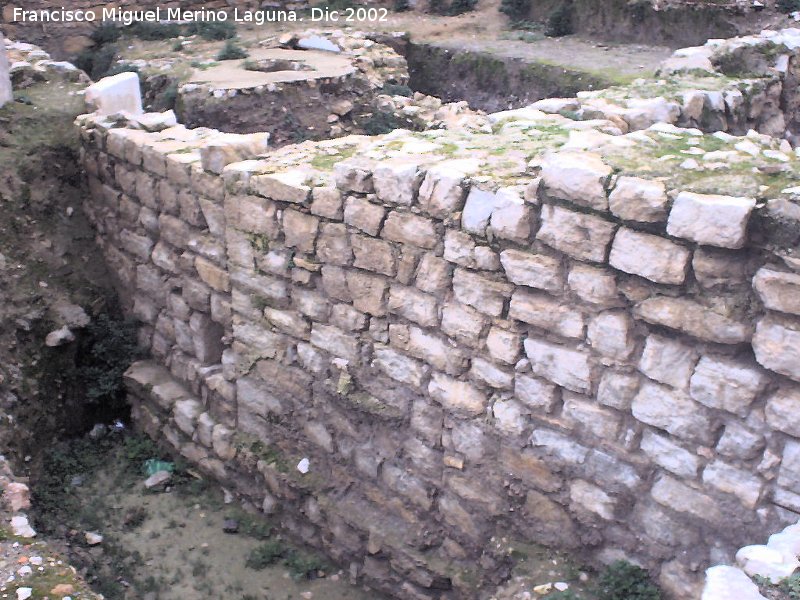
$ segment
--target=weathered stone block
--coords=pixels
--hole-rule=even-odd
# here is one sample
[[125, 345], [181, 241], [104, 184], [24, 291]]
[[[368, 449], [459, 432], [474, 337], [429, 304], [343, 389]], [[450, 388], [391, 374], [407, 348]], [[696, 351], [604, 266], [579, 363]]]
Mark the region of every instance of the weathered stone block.
[[518, 320], [558, 334], [565, 337], [583, 339], [586, 325], [585, 316], [580, 311], [576, 310], [565, 304], [560, 300], [544, 294], [527, 293], [518, 289], [512, 295], [509, 310], [509, 318]]
[[757, 361], [766, 368], [789, 377], [800, 382], [800, 321], [779, 318], [771, 315], [761, 319], [758, 323], [753, 340], [753, 347]]
[[534, 414], [538, 414], [540, 410], [545, 413], [551, 412], [560, 398], [557, 386], [543, 380], [523, 374], [517, 374], [515, 378], [514, 394], [517, 399], [527, 406], [535, 410]]
[[752, 329], [749, 324], [737, 321], [686, 298], [654, 297], [639, 303], [633, 312], [636, 316], [652, 324], [661, 325], [675, 329], [704, 340], [725, 344], [735, 344], [749, 341], [752, 335]]
[[608, 201], [606, 190], [611, 176], [613, 172], [610, 166], [604, 164], [600, 156], [594, 153], [580, 152], [560, 152], [547, 154], [543, 160], [541, 169], [542, 182], [547, 193], [551, 196], [569, 201], [601, 211], [608, 210]]
[[343, 358], [354, 363], [358, 362], [360, 355], [360, 349], [358, 339], [332, 326], [314, 323], [312, 327], [310, 340], [311, 344], [328, 352], [335, 356]]
[[434, 248], [437, 244], [437, 236], [433, 221], [429, 219], [412, 214], [393, 211], [389, 213], [383, 228], [382, 237], [391, 241], [410, 244], [418, 247], [427, 249]]
[[501, 389], [512, 389], [514, 382], [514, 374], [495, 365], [489, 361], [475, 356], [472, 361], [470, 376], [482, 383], [491, 387]]
[[785, 385], [768, 398], [765, 410], [765, 414], [768, 425], [773, 428], [784, 432], [796, 437], [800, 437], [800, 387]]
[[744, 282], [747, 277], [747, 260], [735, 252], [707, 247], [699, 247], [694, 254], [692, 265], [695, 277], [702, 286], [708, 288], [719, 286], [735, 286]]
[[388, 242], [381, 240], [358, 235], [352, 235], [351, 240], [355, 257], [354, 266], [360, 268], [379, 273], [392, 277], [397, 273], [395, 252], [392, 244]]
[[506, 297], [510, 296], [513, 288], [510, 284], [497, 281], [458, 267], [454, 273], [453, 282], [454, 295], [459, 302], [473, 307], [479, 311], [490, 316], [500, 316], [504, 310]]
[[374, 352], [373, 365], [382, 371], [388, 376], [400, 382], [417, 387], [421, 386], [423, 382], [427, 377], [430, 371], [430, 367], [414, 359], [401, 354], [390, 347], [378, 344], [374, 348]]
[[487, 336], [486, 341], [486, 346], [489, 353], [492, 358], [508, 364], [514, 364], [519, 357], [521, 346], [522, 337], [520, 334], [497, 327], [492, 327]]
[[645, 382], [632, 402], [632, 412], [635, 418], [642, 422], [667, 431], [678, 438], [694, 440], [707, 444], [711, 443], [715, 430], [714, 423], [706, 409], [696, 403], [686, 394], [661, 385]]
[[800, 275], [794, 273], [782, 272], [763, 267], [756, 274], [753, 280], [754, 287], [765, 306], [769, 309], [775, 310], [800, 316]]
[[633, 320], [624, 312], [605, 312], [593, 318], [588, 325], [587, 340], [592, 347], [605, 356], [617, 360], [625, 360], [634, 352], [635, 342], [633, 335]]
[[313, 253], [319, 224], [319, 218], [291, 209], [286, 209], [283, 214], [283, 227], [285, 238], [285, 245], [289, 247], [293, 247], [297, 248], [298, 252], [309, 253]]
[[337, 187], [345, 192], [368, 193], [373, 192], [372, 169], [372, 165], [365, 161], [361, 161], [357, 160], [342, 161], [334, 165], [334, 175]]
[[678, 512], [687, 514], [704, 521], [717, 522], [721, 521], [722, 515], [717, 502], [710, 497], [669, 476], [662, 476], [656, 482], [651, 491], [653, 498], [659, 503]]
[[572, 482], [570, 486], [570, 497], [573, 509], [577, 508], [585, 510], [607, 520], [612, 520], [614, 516], [616, 501], [600, 488], [583, 480], [578, 479]]
[[362, 331], [367, 328], [368, 317], [363, 313], [346, 304], [335, 304], [331, 312], [330, 319], [331, 324], [347, 331]]
[[390, 291], [387, 308], [391, 312], [402, 316], [420, 325], [432, 327], [438, 325], [439, 320], [438, 313], [438, 303], [435, 297], [428, 295], [413, 288], [396, 285], [392, 285]]
[[625, 411], [629, 410], [632, 402], [639, 388], [639, 377], [633, 374], [623, 373], [616, 372], [610, 369], [606, 369], [603, 373], [598, 389], [597, 399], [601, 404]]
[[[386, 294], [388, 286], [387, 281], [382, 277], [359, 271], [346, 271], [346, 278], [347, 288], [349, 292], [348, 296], [352, 298], [353, 306], [358, 310], [376, 316], [383, 316], [387, 314]], [[346, 301], [350, 298], [339, 298]]]
[[422, 256], [420, 261], [416, 276], [416, 287], [425, 292], [435, 294], [441, 294], [445, 292], [449, 289], [451, 281], [451, 266], [444, 260], [431, 253], [427, 253]]
[[252, 176], [249, 181], [249, 186], [253, 193], [273, 200], [294, 203], [305, 203], [309, 198], [312, 190], [307, 183], [309, 174], [300, 170]]
[[221, 268], [210, 261], [202, 257], [195, 257], [195, 267], [201, 279], [213, 289], [222, 292], [230, 292], [230, 277], [227, 271]]
[[414, 203], [425, 172], [420, 171], [419, 165], [414, 162], [402, 161], [397, 161], [382, 161], [374, 168], [372, 180], [376, 195], [381, 201], [391, 204], [409, 206]]
[[528, 449], [519, 450], [504, 445], [500, 450], [499, 460], [504, 471], [519, 479], [526, 484], [547, 492], [557, 491], [561, 486], [561, 480], [548, 467], [546, 462], [537, 457]]
[[389, 330], [390, 344], [430, 364], [435, 368], [450, 375], [459, 375], [466, 370], [468, 361], [463, 351], [436, 335], [430, 334], [415, 326], [395, 325], [390, 325]]
[[750, 430], [734, 421], [726, 424], [724, 432], [716, 448], [719, 453], [726, 456], [747, 460], [755, 458], [764, 449], [765, 443], [764, 436]]
[[589, 453], [589, 449], [575, 441], [569, 436], [552, 430], [540, 428], [535, 430], [532, 434], [530, 442], [532, 446], [543, 449], [550, 457], [559, 463], [569, 465], [579, 465], [584, 463]]
[[312, 189], [312, 202], [310, 206], [310, 213], [333, 220], [339, 220], [343, 219], [343, 202], [341, 192], [334, 187], [316, 187]]
[[680, 284], [684, 282], [691, 254], [689, 250], [671, 241], [653, 235], [637, 232], [623, 227], [616, 233], [609, 258], [609, 264], [613, 267], [625, 272], [641, 276], [657, 283], [672, 284]]
[[541, 208], [541, 219], [542, 223], [536, 238], [549, 246], [577, 259], [601, 263], [606, 261], [609, 245], [613, 237], [616, 225], [597, 216], [574, 212], [558, 206], [546, 205]]
[[764, 481], [748, 472], [717, 460], [706, 467], [703, 473], [703, 482], [723, 492], [737, 496], [744, 506], [750, 509], [754, 509], [760, 498]]
[[524, 347], [531, 364], [533, 373], [576, 392], [586, 392], [591, 390], [593, 378], [592, 368], [588, 352], [567, 348], [544, 341], [528, 338], [524, 342]]
[[489, 191], [483, 190], [473, 187], [470, 191], [465, 204], [462, 214], [461, 225], [462, 229], [470, 233], [484, 237], [493, 210], [495, 205], [495, 194]]
[[669, 216], [667, 231], [672, 236], [685, 238], [701, 244], [727, 248], [741, 248], [745, 243], [747, 226], [750, 215], [756, 203], [755, 199], [714, 195], [706, 195], [687, 192], [682, 192], [676, 197]]
[[574, 428], [581, 429], [598, 438], [609, 441], [615, 441], [620, 430], [621, 424], [621, 418], [619, 414], [612, 410], [598, 405], [587, 398], [568, 392], [564, 392], [564, 403], [561, 417]]
[[487, 323], [487, 318], [477, 311], [467, 306], [454, 302], [450, 302], [444, 306], [442, 313], [442, 319], [441, 328], [444, 333], [453, 338], [473, 346], [479, 344], [479, 339]]
[[644, 430], [641, 442], [641, 449], [652, 461], [668, 471], [684, 479], [692, 479], [696, 478], [700, 465], [699, 457], [688, 451], [666, 436], [657, 434], [649, 430]]
[[264, 316], [270, 324], [272, 324], [275, 328], [296, 338], [304, 339], [308, 339], [310, 329], [310, 325], [307, 320], [302, 317], [300, 313], [290, 310], [282, 310], [266, 307], [263, 312]]
[[514, 190], [510, 188], [502, 188], [496, 192], [495, 205], [490, 218], [490, 229], [496, 238], [505, 239], [523, 243], [528, 241], [534, 221], [534, 213], [532, 207], [526, 204], [525, 200]]
[[344, 224], [334, 223], [324, 223], [320, 229], [320, 234], [316, 246], [316, 256], [321, 262], [332, 265], [346, 266], [350, 264], [353, 258], [353, 253], [347, 228]]
[[582, 300], [591, 304], [604, 305], [613, 304], [618, 301], [618, 296], [615, 273], [587, 265], [575, 264], [570, 271], [567, 280], [570, 289]]
[[274, 203], [268, 200], [254, 196], [227, 196], [225, 203], [225, 217], [229, 225], [250, 233], [264, 234], [273, 239], [277, 237], [278, 227], [276, 216], [277, 208]]
[[466, 194], [464, 182], [465, 174], [457, 169], [443, 165], [436, 165], [427, 172], [419, 190], [419, 203], [424, 211], [437, 218], [447, 218], [462, 208]]
[[698, 359], [697, 354], [693, 348], [678, 341], [661, 336], [653, 334], [647, 337], [643, 354], [639, 364], [640, 371], [652, 379], [684, 390], [688, 385], [691, 376]]
[[203, 409], [201, 403], [194, 399], [184, 399], [176, 401], [173, 407], [173, 418], [178, 429], [188, 436], [192, 436], [196, 426], [198, 418]]
[[529, 421], [527, 408], [513, 399], [507, 400], [497, 400], [492, 407], [492, 412], [495, 420], [494, 424], [501, 432], [514, 436], [518, 436], [524, 433]]
[[642, 179], [635, 177], [623, 176], [618, 178], [615, 186], [609, 197], [609, 204], [611, 212], [621, 219], [640, 222], [661, 222], [667, 219], [668, 199], [663, 182]]
[[368, 199], [352, 196], [348, 196], [345, 201], [344, 214], [344, 222], [363, 231], [371, 236], [377, 236], [383, 222], [386, 211], [383, 207], [372, 203]]
[[516, 284], [549, 291], [560, 291], [564, 285], [564, 271], [561, 259], [543, 254], [533, 254], [513, 249], [508, 249], [500, 253], [500, 260], [508, 280]]
[[461, 412], [474, 416], [483, 414], [487, 406], [487, 399], [484, 393], [470, 383], [454, 379], [438, 372], [434, 372], [428, 387], [428, 392], [432, 398], [441, 404], [446, 411]]
[[753, 365], [728, 358], [703, 356], [700, 361], [690, 381], [690, 395], [697, 401], [709, 407], [723, 409], [743, 417], [747, 415], [750, 407], [758, 394], [765, 388], [768, 383], [767, 377]]

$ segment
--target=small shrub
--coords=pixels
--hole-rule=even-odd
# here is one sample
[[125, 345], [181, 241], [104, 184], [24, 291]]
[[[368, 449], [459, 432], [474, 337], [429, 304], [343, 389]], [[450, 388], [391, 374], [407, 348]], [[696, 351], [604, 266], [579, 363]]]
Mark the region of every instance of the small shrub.
[[324, 570], [326, 566], [325, 562], [317, 556], [298, 551], [291, 551], [284, 562], [294, 580], [298, 580], [314, 578], [318, 572]]
[[88, 335], [86, 345], [83, 350], [82, 361], [78, 368], [79, 377], [86, 383], [85, 393], [87, 401], [91, 403], [120, 404], [124, 405], [124, 389], [122, 375], [135, 359], [142, 357], [136, 339], [137, 325], [133, 321], [113, 319], [103, 313], [90, 323], [87, 329]]
[[274, 564], [287, 555], [288, 550], [284, 543], [279, 540], [270, 540], [252, 549], [246, 560], [245, 567], [256, 570], [262, 570], [268, 566]]
[[124, 63], [116, 63], [106, 72], [104, 76], [106, 77], [114, 75], [125, 72], [133, 72], [138, 74], [141, 72], [137, 66]]
[[217, 61], [243, 59], [248, 57], [248, 53], [233, 40], [229, 39], [225, 44], [225, 45], [216, 56]]
[[501, 0], [500, 9], [499, 7], [500, 12], [508, 16], [512, 22], [519, 22], [523, 21], [527, 18], [531, 8], [531, 0]]
[[780, 589], [787, 593], [789, 600], [800, 600], [800, 575], [795, 574], [791, 576], [783, 581], [779, 584]]
[[448, 10], [448, 14], [453, 16], [463, 14], [469, 12], [473, 10], [477, 4], [477, 0], [451, 0], [451, 2]]
[[392, 96], [413, 97], [413, 90], [407, 85], [387, 83], [383, 87], [383, 93]]
[[430, 0], [428, 7], [428, 12], [439, 15], [443, 15], [447, 13], [448, 7], [445, 0]]
[[791, 13], [800, 10], [800, 0], [778, 0], [776, 6], [778, 10], [784, 13]]
[[112, 23], [104, 22], [92, 32], [90, 37], [92, 41], [96, 46], [100, 46], [112, 43], [118, 41], [122, 34], [121, 29]]
[[214, 41], [219, 41], [233, 38], [237, 35], [235, 23], [228, 21], [199, 21], [190, 25], [188, 32], [191, 35], [198, 35], [205, 40]]
[[393, 7], [395, 12], [405, 12], [410, 10], [410, 5], [409, 0], [395, 0]]
[[567, 0], [559, 5], [550, 15], [548, 19], [545, 34], [550, 37], [562, 37], [574, 33], [573, 15], [574, 11], [571, 0]]
[[113, 45], [107, 45], [97, 48], [92, 48], [85, 50], [78, 55], [74, 62], [75, 66], [87, 73], [91, 78], [96, 81], [105, 77], [115, 61], [117, 53], [117, 48]]
[[598, 600], [661, 600], [661, 594], [659, 590], [652, 582], [647, 571], [626, 561], [616, 561], [605, 569], [598, 580], [596, 593]]
[[367, 135], [380, 135], [392, 132], [397, 129], [408, 129], [412, 128], [410, 123], [406, 120], [392, 113], [379, 111], [371, 116], [367, 121], [362, 124], [363, 129]]
[[129, 27], [129, 32], [136, 37], [142, 40], [149, 41], [154, 41], [172, 39], [182, 35], [182, 30], [181, 26], [175, 23], [161, 23], [141, 21], [133, 24]]
[[171, 47], [172, 51], [178, 52], [183, 50], [183, 41], [178, 39], [173, 43]]

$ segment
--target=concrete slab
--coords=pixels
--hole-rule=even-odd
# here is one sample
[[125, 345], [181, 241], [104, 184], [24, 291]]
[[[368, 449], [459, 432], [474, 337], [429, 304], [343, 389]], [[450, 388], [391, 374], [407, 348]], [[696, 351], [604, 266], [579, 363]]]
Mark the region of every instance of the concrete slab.
[[85, 96], [87, 106], [91, 112], [97, 112], [101, 114], [111, 114], [123, 111], [133, 114], [143, 114], [139, 77], [137, 73], [131, 72], [126, 72], [102, 79], [86, 89]]

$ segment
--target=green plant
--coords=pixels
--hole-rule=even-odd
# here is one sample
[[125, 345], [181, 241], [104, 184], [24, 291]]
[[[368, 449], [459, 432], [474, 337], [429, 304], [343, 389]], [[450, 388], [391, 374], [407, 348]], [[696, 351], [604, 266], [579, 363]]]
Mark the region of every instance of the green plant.
[[245, 566], [251, 569], [258, 570], [262, 570], [268, 566], [274, 564], [287, 555], [288, 550], [285, 544], [280, 540], [270, 540], [252, 549], [246, 559]]
[[429, 0], [428, 8], [428, 12], [434, 14], [443, 15], [447, 13], [448, 7], [445, 0]]
[[226, 41], [225, 45], [216, 56], [216, 60], [222, 61], [227, 60], [243, 59], [248, 57], [248, 53], [233, 40], [231, 39]]
[[106, 74], [111, 68], [117, 54], [117, 48], [113, 45], [104, 45], [97, 47], [93, 47], [82, 52], [78, 56], [74, 61], [75, 66], [87, 73], [93, 80], [98, 80], [106, 76]]
[[508, 16], [512, 22], [520, 22], [526, 20], [531, 8], [531, 0], [501, 0], [500, 9], [499, 7], [500, 12]]
[[182, 27], [175, 23], [166, 23], [139, 21], [129, 26], [129, 32], [136, 37], [142, 40], [151, 41], [163, 40], [176, 38], [182, 34]]
[[109, 22], [104, 22], [93, 31], [90, 37], [94, 45], [101, 46], [115, 42], [120, 39], [122, 32], [117, 26]]
[[545, 30], [545, 34], [550, 37], [562, 37], [574, 33], [574, 26], [573, 22], [574, 12], [574, 8], [571, 0], [566, 0], [553, 10], [549, 16]]
[[286, 558], [284, 562], [290, 573], [293, 579], [297, 580], [313, 578], [317, 572], [322, 571], [326, 568], [325, 562], [317, 556], [299, 551], [291, 551]]
[[86, 384], [85, 392], [87, 401], [91, 403], [105, 403], [111, 408], [124, 405], [124, 393], [122, 376], [132, 362], [142, 355], [138, 347], [136, 338], [137, 326], [134, 321], [112, 319], [108, 314], [101, 314], [92, 321], [86, 330], [88, 334], [82, 345], [81, 362], [78, 366], [78, 375]]
[[386, 83], [383, 87], [383, 92], [388, 95], [395, 96], [413, 97], [413, 90], [409, 86], [401, 84]]
[[598, 600], [661, 600], [661, 594], [659, 590], [652, 582], [647, 571], [626, 561], [619, 560], [609, 565], [601, 574], [598, 579], [596, 593]]
[[779, 588], [787, 594], [790, 600], [800, 600], [800, 574], [794, 574], [780, 583]]
[[409, 0], [395, 0], [393, 7], [394, 12], [405, 12], [411, 9], [410, 5]]
[[181, 40], [175, 40], [171, 47], [172, 51], [178, 52], [183, 50], [183, 41]]
[[229, 21], [198, 21], [190, 25], [187, 33], [190, 35], [198, 35], [205, 40], [214, 41], [219, 41], [236, 37], [236, 27], [234, 23]]
[[390, 112], [377, 111], [366, 121], [361, 125], [367, 135], [378, 135], [385, 134], [400, 128], [412, 128], [412, 123]]
[[473, 10], [477, 4], [477, 0], [451, 0], [451, 2], [448, 10], [448, 14], [453, 16], [462, 14]]
[[776, 4], [777, 9], [782, 12], [789, 13], [794, 12], [800, 10], [800, 0], [778, 0]]

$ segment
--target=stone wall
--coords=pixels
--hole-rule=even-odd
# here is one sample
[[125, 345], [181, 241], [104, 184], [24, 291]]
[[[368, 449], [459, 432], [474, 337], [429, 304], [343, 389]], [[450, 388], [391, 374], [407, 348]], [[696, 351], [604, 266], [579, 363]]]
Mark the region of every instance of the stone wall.
[[650, 567], [673, 597], [697, 597], [703, 568], [732, 560], [737, 549], [797, 520], [800, 512], [800, 284], [797, 154], [788, 144], [754, 132], [741, 138], [658, 123], [662, 103], [647, 102], [579, 119], [529, 108], [470, 119], [449, 129], [301, 144], [265, 154], [264, 137], [171, 126], [147, 115], [130, 124], [91, 115], [78, 120], [91, 192], [85, 210], [96, 225], [99, 244], [131, 312], [142, 322], [141, 341], [153, 356], [126, 373], [137, 423], [213, 477], [279, 519], [293, 535], [317, 546], [372, 584], [403, 598], [474, 598], [509, 574], [511, 548], [522, 541], [567, 549], [594, 563], [626, 558]]

